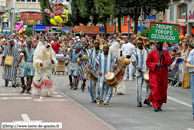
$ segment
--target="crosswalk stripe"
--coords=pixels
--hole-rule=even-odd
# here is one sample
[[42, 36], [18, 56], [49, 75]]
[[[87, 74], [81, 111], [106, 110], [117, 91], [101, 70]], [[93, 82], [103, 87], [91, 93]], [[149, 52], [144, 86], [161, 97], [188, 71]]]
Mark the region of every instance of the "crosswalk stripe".
[[36, 99], [32, 99], [35, 101], [69, 101], [66, 99], [42, 99], [44, 100]]
[[14, 99], [33, 99], [30, 97], [0, 97], [0, 101], [1, 100]]

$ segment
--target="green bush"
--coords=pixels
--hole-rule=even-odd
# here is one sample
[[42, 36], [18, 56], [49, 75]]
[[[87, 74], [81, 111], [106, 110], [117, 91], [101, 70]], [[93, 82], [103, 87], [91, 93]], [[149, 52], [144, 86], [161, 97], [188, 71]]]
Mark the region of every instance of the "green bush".
[[26, 31], [26, 35], [30, 36], [34, 34], [33, 33], [31, 29], [30, 29]]
[[144, 29], [144, 30], [140, 32], [140, 35], [143, 37], [148, 37], [149, 32], [149, 28], [148, 28]]

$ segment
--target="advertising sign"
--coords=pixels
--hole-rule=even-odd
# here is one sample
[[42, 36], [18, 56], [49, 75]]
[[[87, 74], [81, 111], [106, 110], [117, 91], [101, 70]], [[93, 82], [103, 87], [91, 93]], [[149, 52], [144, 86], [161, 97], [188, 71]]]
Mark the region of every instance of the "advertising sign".
[[42, 15], [39, 13], [26, 13], [24, 12], [20, 15], [19, 20], [42, 20]]
[[158, 41], [169, 42], [177, 43], [179, 42], [179, 38], [180, 24], [175, 24], [160, 22], [150, 21], [149, 33], [148, 38], [150, 40]]

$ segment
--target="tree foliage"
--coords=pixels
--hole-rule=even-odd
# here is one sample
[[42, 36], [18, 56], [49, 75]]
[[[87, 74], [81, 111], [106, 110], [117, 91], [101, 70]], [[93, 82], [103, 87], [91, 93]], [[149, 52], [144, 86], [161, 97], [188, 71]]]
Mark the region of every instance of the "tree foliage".
[[79, 23], [83, 23], [84, 25], [88, 25], [86, 24], [90, 21], [89, 16], [85, 17], [84, 17], [80, 15], [81, 13], [81, 12], [78, 7], [77, 2], [79, 0], [72, 0], [71, 4], [72, 14], [70, 14], [70, 20], [68, 20], [72, 23], [74, 24], [72, 25], [79, 25]]
[[126, 2], [126, 6], [127, 8], [123, 10], [127, 11], [130, 16], [135, 22], [134, 32], [136, 35], [137, 31], [138, 21], [139, 17], [141, 14], [141, 12], [145, 14], [146, 15], [148, 15], [152, 9], [154, 9], [158, 11], [158, 12], [162, 11], [166, 11], [164, 10], [169, 8], [169, 6], [170, 0], [125, 0]]
[[96, 13], [100, 15], [98, 16], [103, 19], [104, 29], [104, 36], [107, 37], [107, 31], [106, 26], [107, 18], [111, 17], [109, 16], [114, 14], [112, 13], [114, 12], [112, 12], [114, 4], [113, 4], [115, 0], [94, 0], [94, 4], [96, 9], [95, 10]]
[[94, 3], [94, 0], [77, 0], [77, 5], [79, 5], [78, 8], [79, 8], [79, 12], [81, 16], [81, 17], [86, 18], [90, 18], [90, 15], [93, 19], [93, 24], [96, 25], [100, 19], [99, 18], [99, 14], [97, 14], [95, 10], [96, 10]]
[[143, 31], [141, 31], [140, 35], [143, 37], [148, 37], [149, 32], [149, 28], [144, 29]]
[[49, 0], [40, 0], [40, 4], [41, 8], [42, 20], [43, 18], [42, 23], [45, 25], [49, 25], [50, 23], [50, 16], [46, 15], [44, 12], [45, 9], [49, 9], [52, 13], [53, 12], [52, 8], [50, 6]]

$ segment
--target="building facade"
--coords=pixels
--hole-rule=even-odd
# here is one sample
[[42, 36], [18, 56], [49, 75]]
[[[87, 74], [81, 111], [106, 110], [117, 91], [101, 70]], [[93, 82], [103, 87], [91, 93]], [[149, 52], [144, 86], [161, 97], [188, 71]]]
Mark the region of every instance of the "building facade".
[[171, 0], [171, 2], [168, 10], [166, 10], [166, 21], [167, 23], [171, 23], [180, 24], [180, 30], [183, 34], [183, 35], [187, 34], [194, 35], [191, 33], [192, 27], [194, 25], [190, 24], [194, 21], [191, 19], [189, 19], [190, 14], [190, 10], [192, 10], [192, 8], [194, 0]]
[[41, 7], [40, 9], [40, 4], [39, 0], [11, 0], [11, 9], [10, 7], [11, 13], [10, 12], [11, 18], [10, 16], [11, 20], [11, 28], [13, 32], [15, 29], [15, 28], [17, 21], [21, 21], [20, 20], [24, 21], [24, 25], [27, 26], [27, 29], [32, 29], [33, 27], [33, 25], [38, 24], [42, 24], [42, 16], [40, 12], [42, 11], [40, 11]]

